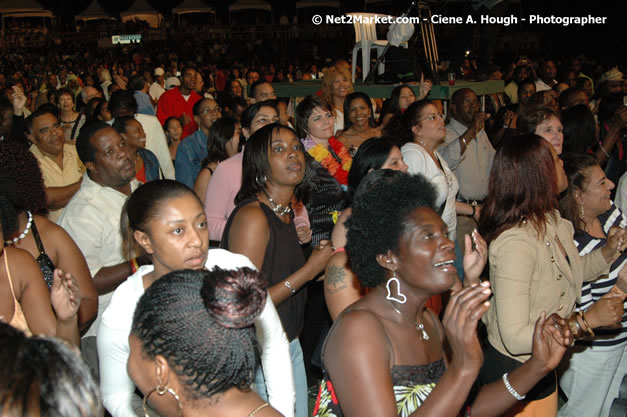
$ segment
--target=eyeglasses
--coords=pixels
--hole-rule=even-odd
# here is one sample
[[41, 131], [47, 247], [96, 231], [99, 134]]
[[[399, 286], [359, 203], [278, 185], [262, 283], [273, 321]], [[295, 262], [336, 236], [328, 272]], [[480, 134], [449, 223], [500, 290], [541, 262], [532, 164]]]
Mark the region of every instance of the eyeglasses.
[[480, 104], [479, 100], [475, 98], [476, 99], [464, 99], [462, 103], [465, 106], [471, 106], [469, 105], [479, 106]]
[[437, 119], [444, 119], [443, 115], [439, 113], [438, 114], [432, 113], [427, 116], [420, 119], [418, 119], [418, 122], [425, 120], [435, 121]]
[[204, 109], [200, 111], [200, 115], [204, 115], [208, 113], [212, 114], [221, 113], [222, 109], [220, 107], [216, 107], [214, 108], [210, 108]]

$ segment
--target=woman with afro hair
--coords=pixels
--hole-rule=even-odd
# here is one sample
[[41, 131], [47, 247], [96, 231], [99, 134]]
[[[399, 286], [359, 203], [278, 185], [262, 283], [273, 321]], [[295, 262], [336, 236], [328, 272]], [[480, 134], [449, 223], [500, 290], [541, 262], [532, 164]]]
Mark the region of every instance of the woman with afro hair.
[[446, 226], [434, 208], [437, 192], [425, 177], [396, 173], [397, 178], [378, 183], [354, 202], [352, 215], [348, 222], [347, 250], [352, 267], [363, 285], [371, 288], [370, 292], [343, 312], [334, 323], [323, 349], [323, 363], [325, 371], [314, 416], [428, 416], [451, 417], [460, 415], [497, 416], [517, 402], [515, 396], [523, 395], [542, 377], [557, 365], [571, 340], [564, 322], [558, 317], [540, 316], [536, 325], [533, 356], [524, 365], [499, 382], [483, 387], [470, 404], [463, 409], [483, 361], [483, 353], [476, 334], [477, 322], [489, 307], [490, 283], [476, 284], [486, 260], [486, 250], [479, 245], [475, 251], [467, 250], [464, 263], [468, 286], [453, 291], [441, 323], [424, 305], [431, 296], [450, 290], [459, 281], [453, 262], [455, 257], [454, 244], [447, 236]]

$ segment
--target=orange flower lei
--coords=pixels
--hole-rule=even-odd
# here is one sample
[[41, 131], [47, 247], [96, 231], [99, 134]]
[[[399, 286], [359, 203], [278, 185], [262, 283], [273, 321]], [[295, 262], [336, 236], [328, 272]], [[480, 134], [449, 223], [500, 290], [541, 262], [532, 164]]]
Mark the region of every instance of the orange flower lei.
[[331, 137], [328, 141], [329, 146], [340, 159], [340, 162], [332, 155], [328, 148], [320, 144], [316, 144], [312, 139], [308, 137], [302, 140], [302, 141], [308, 153], [317, 161], [342, 185], [347, 185], [348, 181], [348, 175], [352, 162], [352, 158], [343, 144], [334, 137]]

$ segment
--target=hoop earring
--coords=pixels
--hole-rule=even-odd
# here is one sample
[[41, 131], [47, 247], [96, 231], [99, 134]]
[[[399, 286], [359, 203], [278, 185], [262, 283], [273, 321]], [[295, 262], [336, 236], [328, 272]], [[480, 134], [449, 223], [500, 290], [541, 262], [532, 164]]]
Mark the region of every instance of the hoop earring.
[[262, 175], [264, 176], [260, 178], [258, 174], [257, 174], [255, 178], [255, 180], [259, 186], [265, 186], [267, 179], [266, 175]]
[[182, 417], [183, 413], [183, 409], [180, 400], [180, 398], [176, 392], [171, 388], [161, 387], [158, 384], [157, 387], [152, 390], [144, 397], [143, 402], [143, 409], [145, 417], [150, 417], [147, 408], [147, 402], [148, 398], [152, 393], [157, 392], [158, 395], [161, 396], [165, 395], [167, 393], [171, 394], [177, 402], [178, 410], [178, 417]]
[[[406, 296], [400, 292], [400, 282], [393, 271], [393, 276], [389, 278], [386, 284], [387, 295], [386, 298], [387, 300], [394, 301], [403, 305], [407, 300]], [[396, 287], [397, 293], [393, 296], [391, 289], [393, 281], [396, 283]]]

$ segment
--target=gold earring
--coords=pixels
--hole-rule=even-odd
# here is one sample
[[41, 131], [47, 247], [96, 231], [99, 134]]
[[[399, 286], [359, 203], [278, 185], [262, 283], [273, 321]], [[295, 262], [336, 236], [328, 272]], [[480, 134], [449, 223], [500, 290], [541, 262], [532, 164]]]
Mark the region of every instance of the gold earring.
[[585, 217], [584, 206], [582, 203], [580, 206], [579, 204], [580, 210], [580, 219], [585, 222]]
[[143, 409], [145, 417], [150, 417], [150, 416], [147, 410], [147, 402], [148, 398], [152, 393], [157, 392], [158, 395], [161, 396], [165, 395], [167, 393], [171, 394], [177, 402], [178, 410], [178, 417], [182, 417], [183, 413], [182, 405], [180, 401], [180, 398], [176, 392], [171, 388], [163, 387], [158, 386], [152, 390], [144, 397], [143, 402]]

